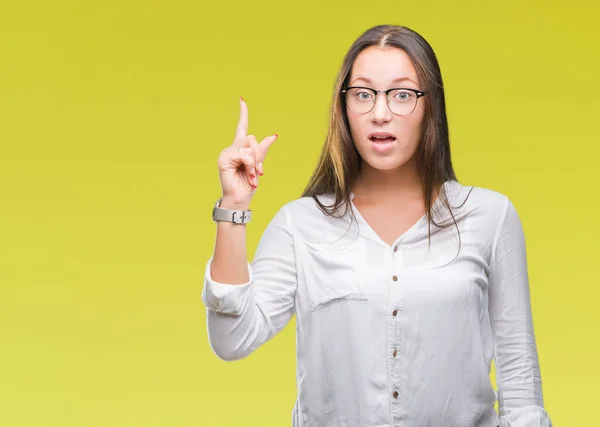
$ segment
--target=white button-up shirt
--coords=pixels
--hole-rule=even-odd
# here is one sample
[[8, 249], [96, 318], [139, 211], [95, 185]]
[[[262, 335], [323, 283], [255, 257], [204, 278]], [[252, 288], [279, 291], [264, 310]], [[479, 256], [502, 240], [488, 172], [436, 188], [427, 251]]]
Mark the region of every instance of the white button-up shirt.
[[[514, 206], [507, 196], [486, 188], [464, 186], [453, 179], [444, 184], [458, 227], [439, 228], [431, 224], [431, 245], [428, 252], [428, 225], [425, 215], [389, 246], [370, 227], [352, 204], [358, 223], [324, 216], [312, 198], [304, 197], [285, 204], [268, 224], [249, 267], [249, 282], [241, 285], [218, 283], [210, 277], [210, 259], [206, 267], [202, 299], [207, 308], [207, 324], [211, 348], [219, 358], [230, 361], [246, 357], [282, 329], [296, 313], [298, 395], [292, 410], [293, 427], [524, 427], [552, 427], [543, 403], [540, 370], [533, 327], [523, 227]], [[438, 197], [433, 206], [436, 221], [452, 220]], [[489, 378], [492, 358], [495, 362], [498, 393]], [[326, 205], [333, 201], [331, 195], [318, 196]], [[498, 398], [499, 414], [493, 407]]]

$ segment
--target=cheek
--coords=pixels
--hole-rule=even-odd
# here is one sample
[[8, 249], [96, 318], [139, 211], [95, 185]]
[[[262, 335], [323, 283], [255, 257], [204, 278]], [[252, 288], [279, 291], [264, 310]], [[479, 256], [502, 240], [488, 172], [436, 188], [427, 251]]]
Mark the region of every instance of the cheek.
[[418, 142], [421, 138], [424, 127], [424, 116], [423, 112], [419, 111], [419, 112], [415, 111], [402, 125], [405, 135], [409, 136], [410, 140], [414, 142]]
[[423, 121], [419, 118], [415, 118], [415, 120], [412, 120], [407, 123], [408, 128], [410, 131], [411, 135], [415, 136], [416, 137], [420, 136], [423, 126], [422, 128]]
[[425, 119], [425, 105], [420, 103], [417, 107], [416, 111], [414, 112], [415, 116], [415, 125], [416, 129], [420, 132], [424, 129]]
[[362, 116], [355, 115], [355, 114], [351, 112], [347, 112], [347, 115], [350, 129], [353, 139], [357, 139], [356, 138], [362, 131], [364, 127], [364, 125], [361, 121]]

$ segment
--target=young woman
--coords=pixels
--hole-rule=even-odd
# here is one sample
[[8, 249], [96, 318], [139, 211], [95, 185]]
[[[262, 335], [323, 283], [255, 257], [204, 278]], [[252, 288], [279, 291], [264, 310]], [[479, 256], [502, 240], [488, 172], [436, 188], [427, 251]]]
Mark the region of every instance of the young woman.
[[[333, 97], [329, 130], [318, 165], [302, 197], [283, 205], [265, 230], [251, 265], [246, 260], [246, 224], [251, 216], [248, 208], [263, 169], [264, 157], [277, 134], [258, 141], [247, 133], [247, 107], [243, 100], [235, 142], [221, 153], [218, 163], [223, 196], [212, 212], [217, 225], [216, 251], [207, 264], [202, 298], [207, 308], [208, 335], [213, 351], [224, 361], [244, 358], [274, 336], [297, 314], [297, 396], [292, 415], [293, 427], [551, 427], [543, 402], [540, 372], [531, 311], [524, 234], [516, 208], [504, 194], [479, 187], [465, 187], [457, 181], [451, 161], [443, 85], [438, 62], [430, 45], [417, 33], [403, 26], [377, 26], [366, 31], [354, 42], [343, 61]], [[491, 385], [489, 377], [491, 360], [495, 359], [498, 394]], [[499, 415], [493, 406], [498, 398]]]

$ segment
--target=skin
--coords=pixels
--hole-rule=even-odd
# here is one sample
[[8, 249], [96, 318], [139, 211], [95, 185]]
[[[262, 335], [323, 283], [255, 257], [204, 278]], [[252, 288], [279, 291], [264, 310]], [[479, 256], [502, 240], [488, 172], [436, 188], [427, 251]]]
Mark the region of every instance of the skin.
[[[222, 199], [220, 207], [232, 210], [248, 210], [255, 191], [259, 183], [259, 177], [264, 174], [263, 162], [271, 145], [277, 138], [277, 134], [266, 137], [259, 143], [254, 135], [248, 135], [248, 108], [245, 102], [240, 98], [240, 116], [233, 144], [223, 150], [220, 155], [218, 161], [219, 174], [222, 190]], [[246, 248], [246, 225], [219, 221], [217, 225], [216, 239], [213, 259], [211, 263], [211, 277], [218, 282], [232, 284], [243, 284], [249, 282]]]
[[[366, 114], [358, 114], [348, 111], [352, 137], [363, 161], [361, 174], [353, 191], [355, 195], [353, 202], [363, 218], [380, 237], [385, 244], [390, 245], [423, 215], [424, 209], [422, 190], [414, 159], [414, 155], [419, 144], [424, 113], [424, 103], [420, 99], [414, 112], [407, 116], [395, 116], [388, 110], [385, 96], [379, 95], [373, 110]], [[228, 209], [244, 210], [248, 209], [260, 176], [264, 173], [263, 162], [271, 144], [277, 139], [277, 135], [267, 137], [259, 143], [254, 135], [247, 135], [248, 123], [248, 106], [240, 99], [240, 118], [233, 144], [222, 151], [218, 162], [220, 179], [223, 192], [221, 207]], [[378, 90], [396, 87], [421, 88], [412, 62], [403, 50], [392, 48], [370, 47], [361, 52], [353, 65], [350, 78], [351, 84], [371, 87]], [[217, 225], [217, 236], [211, 270], [212, 279], [222, 283], [241, 284], [249, 281], [246, 260], [246, 226], [219, 221]], [[374, 150], [368, 136], [372, 132], [388, 132], [397, 137], [393, 149], [385, 153], [379, 153]], [[399, 82], [393, 82], [398, 78], [406, 79]], [[359, 80], [360, 76], [369, 80]]]
[[[422, 128], [425, 112], [425, 98], [420, 98], [415, 109], [410, 115], [404, 116], [395, 115], [389, 111], [385, 94], [378, 94], [373, 111], [361, 115], [347, 110], [351, 133], [356, 147], [362, 159], [362, 171], [353, 190], [355, 196], [353, 203], [362, 216], [386, 244], [390, 245], [425, 214], [423, 192], [416, 166], [415, 155], [422, 136]], [[400, 48], [372, 46], [360, 52], [353, 65], [350, 76], [350, 86], [364, 86], [379, 90], [401, 87], [422, 90], [415, 68], [409, 56]], [[383, 153], [376, 151], [368, 135], [373, 132], [388, 132], [396, 137], [392, 149]]]

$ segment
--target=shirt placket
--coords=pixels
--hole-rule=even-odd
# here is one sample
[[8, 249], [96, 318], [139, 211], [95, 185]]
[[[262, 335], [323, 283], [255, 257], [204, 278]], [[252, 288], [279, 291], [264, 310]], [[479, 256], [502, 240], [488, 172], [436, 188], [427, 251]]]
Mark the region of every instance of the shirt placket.
[[402, 285], [402, 278], [401, 273], [403, 265], [401, 246], [397, 243], [390, 249], [391, 253], [388, 264], [386, 279], [388, 283], [388, 291], [390, 298], [388, 321], [388, 355], [389, 377], [390, 411], [390, 420], [391, 426], [398, 427], [402, 426], [401, 420], [403, 419], [403, 397], [402, 370], [400, 354], [400, 350], [403, 344], [403, 329], [402, 324], [404, 304], [404, 289]]

